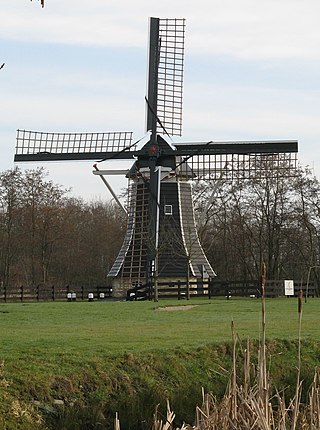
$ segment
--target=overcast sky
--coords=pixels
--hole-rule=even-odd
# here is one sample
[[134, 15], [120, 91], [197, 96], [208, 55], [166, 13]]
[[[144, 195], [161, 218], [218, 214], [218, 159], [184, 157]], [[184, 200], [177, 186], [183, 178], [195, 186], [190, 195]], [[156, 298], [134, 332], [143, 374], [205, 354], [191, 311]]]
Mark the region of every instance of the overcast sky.
[[[320, 131], [320, 0], [160, 0], [119, 0], [111, 2], [104, 0], [45, 0], [45, 9], [35, 0], [9, 0], [1, 3], [0, 48], [0, 64], [6, 63], [0, 71], [1, 110], [0, 115], [0, 172], [13, 167], [16, 129], [71, 132], [133, 131], [135, 141], [145, 134], [144, 100], [146, 84], [148, 17], [186, 18], [186, 30], [183, 141], [297, 139], [299, 143], [299, 158], [302, 165], [309, 165], [320, 178], [320, 152], [318, 144]], [[46, 163], [51, 180], [73, 189], [73, 194], [88, 200], [92, 198], [110, 198], [101, 180], [92, 174], [92, 162], [64, 163]], [[123, 178], [113, 178], [112, 183], [118, 189], [127, 185]], [[109, 162], [101, 164], [100, 168], [120, 167]], [[35, 168], [40, 163], [25, 164], [20, 167]]]

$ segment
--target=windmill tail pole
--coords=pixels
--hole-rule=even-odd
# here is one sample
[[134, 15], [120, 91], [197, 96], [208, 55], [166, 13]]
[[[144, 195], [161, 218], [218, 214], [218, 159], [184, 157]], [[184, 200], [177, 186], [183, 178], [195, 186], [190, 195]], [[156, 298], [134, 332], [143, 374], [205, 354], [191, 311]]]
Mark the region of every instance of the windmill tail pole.
[[[125, 214], [128, 215], [128, 213], [124, 206], [122, 204], [117, 196], [108, 182], [102, 174], [99, 175], [99, 176], [108, 189], [111, 194], [115, 200], [116, 202]], [[96, 171], [99, 171], [99, 169], [95, 163], [93, 166]]]

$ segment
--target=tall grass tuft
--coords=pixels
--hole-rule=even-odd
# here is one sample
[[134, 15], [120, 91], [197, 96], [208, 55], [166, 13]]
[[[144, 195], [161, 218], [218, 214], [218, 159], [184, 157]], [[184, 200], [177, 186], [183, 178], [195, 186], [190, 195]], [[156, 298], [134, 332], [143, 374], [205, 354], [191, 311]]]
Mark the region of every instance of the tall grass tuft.
[[292, 430], [296, 430], [298, 416], [299, 412], [299, 408], [301, 397], [301, 383], [300, 379], [301, 367], [301, 333], [302, 311], [302, 291], [300, 288], [298, 298], [298, 353], [297, 374], [296, 389], [295, 394], [293, 411], [292, 426]]
[[116, 414], [114, 426], [114, 430], [120, 430], [120, 423], [117, 412]]

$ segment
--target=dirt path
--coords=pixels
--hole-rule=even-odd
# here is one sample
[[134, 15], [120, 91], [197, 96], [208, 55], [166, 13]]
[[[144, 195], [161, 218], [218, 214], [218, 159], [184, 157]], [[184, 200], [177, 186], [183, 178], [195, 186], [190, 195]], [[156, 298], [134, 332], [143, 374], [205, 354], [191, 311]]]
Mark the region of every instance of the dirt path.
[[182, 311], [189, 310], [198, 306], [199, 305], [183, 305], [179, 306], [173, 306], [161, 307], [157, 308], [157, 310], [162, 311]]

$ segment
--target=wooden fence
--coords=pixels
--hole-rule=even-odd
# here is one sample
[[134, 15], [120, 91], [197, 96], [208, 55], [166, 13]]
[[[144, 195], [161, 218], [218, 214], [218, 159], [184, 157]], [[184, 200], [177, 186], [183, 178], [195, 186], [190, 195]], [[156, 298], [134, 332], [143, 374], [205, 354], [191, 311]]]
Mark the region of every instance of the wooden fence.
[[[110, 299], [112, 296], [112, 287], [108, 286], [98, 286], [92, 287], [86, 286], [72, 287], [38, 286], [34, 287], [20, 286], [21, 287], [0, 288], [0, 301], [6, 302], [47, 301], [63, 300], [67, 301], [86, 300], [99, 300]], [[229, 299], [233, 297], [261, 297], [260, 285], [260, 281], [219, 281], [215, 280], [207, 281], [198, 280], [197, 282], [190, 282], [190, 296], [205, 296], [209, 298], [219, 296], [223, 296]], [[158, 294], [159, 298], [172, 298], [185, 299], [187, 296], [187, 284], [184, 280], [174, 282], [158, 282]], [[130, 288], [127, 294], [127, 300], [151, 300], [154, 296], [154, 291], [152, 286], [141, 285], [141, 286]], [[285, 295], [284, 288], [284, 282], [280, 280], [275, 281], [269, 280], [266, 285], [265, 294], [266, 297], [280, 297]], [[314, 297], [318, 295], [314, 283], [308, 283], [294, 282], [294, 294], [297, 295], [300, 288], [302, 289], [304, 296]]]
[[[190, 296], [207, 296], [208, 298], [220, 296], [224, 296], [229, 299], [233, 297], [261, 297], [261, 288], [260, 281], [256, 280], [251, 281], [217, 281], [213, 280], [209, 281], [198, 280], [189, 284], [189, 290]], [[172, 298], [185, 299], [187, 296], [187, 283], [184, 281], [178, 281], [174, 282], [158, 282], [158, 298]], [[141, 286], [130, 288], [127, 294], [127, 300], [135, 300], [152, 299], [154, 296], [154, 289], [149, 285], [141, 285]], [[268, 280], [265, 290], [265, 297], [278, 297], [285, 296], [284, 284], [284, 280]], [[317, 291], [313, 282], [308, 284], [299, 282], [294, 282], [294, 295], [297, 296], [300, 289], [302, 289], [304, 297], [306, 294], [310, 297], [317, 297]]]
[[[252, 296], [261, 297], [261, 285], [260, 281], [255, 280], [253, 281], [222, 281], [224, 282], [213, 281], [210, 286], [212, 296], [221, 296], [223, 295], [227, 297], [237, 296], [248, 297]], [[265, 297], [278, 297], [285, 296], [284, 281], [282, 280], [268, 280], [265, 289]], [[304, 297], [307, 293], [308, 296], [313, 297], [317, 296], [317, 291], [314, 283], [301, 283], [301, 281], [294, 281], [294, 296], [297, 296], [300, 289], [302, 289]]]
[[21, 287], [1, 288], [0, 291], [0, 301], [8, 302], [9, 301], [18, 301], [22, 302], [31, 301], [46, 301], [65, 300], [69, 301], [84, 300], [103, 300], [112, 297], [112, 288], [108, 286], [99, 286], [91, 287], [87, 286], [71, 287], [40, 286], [32, 287], [22, 285]]

